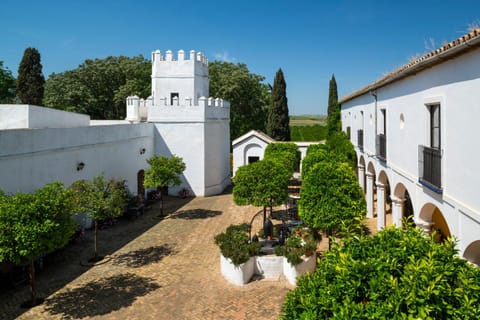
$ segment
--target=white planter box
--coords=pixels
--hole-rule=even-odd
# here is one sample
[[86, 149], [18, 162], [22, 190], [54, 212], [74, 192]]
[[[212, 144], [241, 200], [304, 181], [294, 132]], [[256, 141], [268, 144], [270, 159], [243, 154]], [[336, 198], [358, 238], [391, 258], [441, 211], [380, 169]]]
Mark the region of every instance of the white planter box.
[[236, 285], [243, 285], [249, 282], [253, 275], [254, 271], [255, 258], [251, 257], [248, 261], [238, 266], [234, 265], [229, 258], [225, 258], [222, 254], [220, 257], [221, 272], [225, 279], [229, 282]]
[[255, 274], [261, 275], [265, 279], [278, 279], [283, 273], [283, 264], [284, 256], [255, 256], [255, 268], [254, 270]]
[[296, 281], [297, 277], [307, 272], [311, 273], [315, 270], [316, 264], [316, 254], [313, 254], [312, 256], [304, 258], [302, 262], [295, 266], [289, 263], [286, 258], [284, 258], [283, 273], [291, 285], [296, 285]]

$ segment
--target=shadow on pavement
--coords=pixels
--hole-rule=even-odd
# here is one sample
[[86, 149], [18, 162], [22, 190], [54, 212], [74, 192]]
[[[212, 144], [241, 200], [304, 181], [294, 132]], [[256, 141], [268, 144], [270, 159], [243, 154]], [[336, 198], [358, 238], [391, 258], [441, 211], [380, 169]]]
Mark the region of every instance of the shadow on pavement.
[[82, 286], [66, 291], [60, 293], [50, 298], [45, 301], [45, 309], [51, 314], [60, 315], [65, 319], [77, 319], [107, 314], [113, 311], [132, 305], [136, 298], [147, 294], [161, 287], [151, 279], [127, 273], [97, 280], [89, 282]]
[[120, 265], [129, 267], [136, 268], [161, 261], [165, 257], [176, 253], [172, 245], [166, 244], [167, 245], [154, 246], [147, 248], [137, 250], [117, 255], [113, 259], [112, 263], [115, 265]]
[[169, 215], [169, 218], [174, 219], [185, 219], [189, 220], [196, 219], [205, 219], [214, 217], [222, 214], [222, 211], [211, 210], [199, 209], [192, 209], [194, 210], [189, 210], [179, 211]]

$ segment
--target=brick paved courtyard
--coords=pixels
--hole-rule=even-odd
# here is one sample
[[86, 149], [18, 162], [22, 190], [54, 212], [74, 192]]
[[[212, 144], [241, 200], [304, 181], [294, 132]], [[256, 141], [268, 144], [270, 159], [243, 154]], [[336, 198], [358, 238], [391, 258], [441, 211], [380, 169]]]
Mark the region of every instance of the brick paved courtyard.
[[213, 242], [213, 236], [224, 230], [229, 224], [249, 221], [258, 208], [237, 206], [233, 204], [231, 193], [218, 196], [183, 200], [169, 197], [165, 203], [168, 216], [163, 219], [158, 218], [158, 207], [154, 207], [135, 220], [121, 220], [112, 227], [99, 232], [99, 252], [108, 255], [104, 263], [94, 266], [81, 265], [93, 254], [93, 242], [91, 232], [87, 233], [86, 238], [50, 258], [50, 266], [39, 272], [37, 282], [39, 295], [47, 298], [44, 304], [30, 310], [21, 309], [18, 304], [28, 299], [28, 287], [24, 285], [0, 294], [0, 319], [195, 319], [277, 319], [287, 291], [292, 288], [283, 278], [278, 281], [254, 281], [243, 287], [228, 284], [219, 273], [219, 250]]

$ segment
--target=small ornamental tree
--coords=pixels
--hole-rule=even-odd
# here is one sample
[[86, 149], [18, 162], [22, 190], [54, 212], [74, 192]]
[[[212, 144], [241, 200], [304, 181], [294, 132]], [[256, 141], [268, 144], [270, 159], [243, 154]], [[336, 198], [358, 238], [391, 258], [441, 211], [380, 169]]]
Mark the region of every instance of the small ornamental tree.
[[42, 71], [42, 67], [39, 50], [30, 47], [24, 50], [24, 54], [20, 63], [18, 71], [17, 88], [17, 93], [22, 103], [41, 106], [43, 101], [45, 80]]
[[338, 102], [338, 96], [336, 80], [333, 74], [329, 83], [329, 93], [328, 104], [327, 115], [329, 119], [332, 115], [335, 110], [336, 110]]
[[161, 202], [160, 209], [160, 214], [163, 215], [164, 204], [163, 197], [161, 190], [165, 187], [179, 185], [181, 181], [179, 176], [183, 173], [186, 167], [181, 157], [174, 155], [171, 158], [155, 155], [150, 158], [146, 161], [150, 165], [150, 169], [146, 170], [145, 175], [144, 186], [147, 188], [156, 188], [160, 193], [160, 198]]
[[335, 153], [327, 151], [325, 148], [321, 149], [322, 148], [318, 148], [311, 151], [309, 153], [307, 149], [307, 154], [302, 162], [302, 177], [306, 177], [314, 166], [315, 165], [320, 162], [325, 161], [346, 162], [345, 158]]
[[270, 143], [265, 150], [264, 159], [277, 159], [284, 162], [292, 173], [298, 170], [301, 158], [301, 155], [296, 144], [292, 142], [287, 142], [283, 143]]
[[332, 134], [328, 139], [326, 143], [326, 147], [329, 152], [334, 153], [344, 162], [348, 163], [353, 170], [356, 171], [357, 162], [357, 158], [355, 150], [353, 145], [344, 132], [340, 131]]
[[452, 241], [448, 240], [442, 244], [437, 244], [432, 237], [428, 237], [415, 227], [405, 226], [401, 228], [390, 228], [382, 230], [373, 236], [348, 237], [342, 245], [334, 245], [332, 249], [324, 254], [314, 273], [300, 278], [295, 289], [288, 293], [282, 310], [282, 319], [477, 319], [480, 313], [480, 270], [459, 257]]
[[259, 161], [240, 167], [237, 171], [233, 179], [234, 184], [233, 193], [234, 202], [238, 205], [246, 205], [263, 206], [264, 216], [264, 224], [266, 220], [266, 208], [270, 206], [270, 214], [273, 206], [282, 204], [288, 199], [288, 182], [291, 176], [291, 173], [286, 166], [277, 160], [266, 159]]
[[101, 221], [114, 218], [122, 215], [127, 203], [128, 195], [126, 185], [124, 180], [116, 180], [112, 179], [108, 181], [101, 175], [94, 178], [93, 181], [81, 180], [75, 182], [70, 187], [73, 192], [80, 210], [87, 212], [89, 216], [94, 220], [94, 256], [90, 261], [95, 262], [100, 260], [104, 257], [99, 256], [97, 248], [98, 228], [98, 222]]
[[290, 132], [289, 119], [288, 100], [286, 94], [286, 83], [284, 77], [283, 72], [280, 68], [276, 73], [271, 95], [272, 99], [272, 106], [268, 113], [267, 126], [267, 134], [274, 139], [278, 141], [290, 141]]
[[35, 269], [34, 260], [42, 256], [66, 245], [75, 231], [75, 223], [72, 218], [75, 208], [72, 192], [65, 189], [61, 183], [57, 182], [48, 184], [31, 194], [19, 193], [12, 196], [0, 196], [0, 262], [7, 261], [17, 264], [28, 262], [31, 294], [31, 301], [26, 302], [25, 306], [34, 306], [42, 300], [37, 299], [35, 281]]
[[314, 229], [318, 229], [324, 231], [329, 236], [335, 232], [340, 230], [342, 226], [349, 227], [359, 222], [359, 218], [364, 217], [366, 212], [366, 205], [362, 190], [359, 185], [355, 174], [348, 164], [342, 162], [330, 161], [321, 161], [313, 166], [308, 173], [303, 179], [299, 203], [299, 215], [306, 224]]
[[310, 154], [308, 153], [316, 152], [318, 150], [326, 151], [326, 145], [322, 143], [317, 143], [319, 144], [312, 144], [307, 147], [306, 155]]

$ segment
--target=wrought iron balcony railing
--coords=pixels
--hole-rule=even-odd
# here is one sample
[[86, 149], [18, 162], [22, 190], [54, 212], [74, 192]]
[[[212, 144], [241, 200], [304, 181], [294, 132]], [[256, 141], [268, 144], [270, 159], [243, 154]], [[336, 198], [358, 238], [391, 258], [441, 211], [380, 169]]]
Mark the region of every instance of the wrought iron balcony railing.
[[384, 134], [378, 134], [376, 138], [376, 156], [382, 160], [386, 161], [386, 135]]
[[359, 149], [363, 151], [364, 142], [363, 135], [363, 130], [357, 130], [357, 145]]
[[427, 147], [428, 146], [419, 145], [419, 152], [418, 156], [419, 160], [419, 174], [420, 182], [426, 182], [431, 185], [439, 189], [443, 188], [442, 187], [441, 182], [441, 162], [442, 154], [440, 149]]

